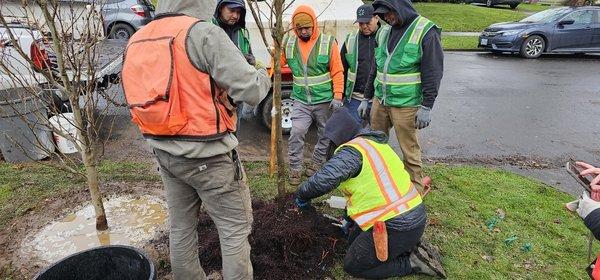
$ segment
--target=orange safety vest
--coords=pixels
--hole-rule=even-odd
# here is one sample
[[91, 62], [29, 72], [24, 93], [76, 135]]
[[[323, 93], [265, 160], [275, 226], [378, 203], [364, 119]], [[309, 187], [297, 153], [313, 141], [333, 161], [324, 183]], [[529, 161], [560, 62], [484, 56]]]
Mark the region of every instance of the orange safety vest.
[[186, 40], [190, 29], [201, 20], [183, 15], [168, 15], [154, 20], [138, 31], [131, 37], [125, 53], [122, 74], [123, 85], [125, 96], [131, 112], [133, 122], [137, 124], [145, 137], [164, 139], [162, 138], [192, 141], [208, 141], [221, 138], [236, 129], [236, 111], [234, 106], [230, 103], [226, 92], [218, 88], [209, 74], [201, 71], [194, 66], [187, 55]]

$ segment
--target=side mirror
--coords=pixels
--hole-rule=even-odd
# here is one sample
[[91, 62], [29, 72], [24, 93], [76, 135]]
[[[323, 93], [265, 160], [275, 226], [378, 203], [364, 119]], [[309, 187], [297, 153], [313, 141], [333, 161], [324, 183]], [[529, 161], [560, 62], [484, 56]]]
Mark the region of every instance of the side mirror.
[[569, 25], [574, 24], [575, 21], [572, 19], [568, 20], [563, 20], [558, 23], [559, 26]]

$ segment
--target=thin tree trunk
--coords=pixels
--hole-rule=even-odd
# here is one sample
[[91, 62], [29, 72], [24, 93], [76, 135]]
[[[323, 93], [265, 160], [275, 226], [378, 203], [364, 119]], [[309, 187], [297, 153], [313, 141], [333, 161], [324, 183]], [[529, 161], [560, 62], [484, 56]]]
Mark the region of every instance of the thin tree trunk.
[[84, 164], [86, 169], [86, 176], [87, 182], [89, 189], [96, 216], [96, 230], [104, 230], [108, 229], [108, 225], [102, 199], [102, 195], [100, 191], [99, 186], [98, 173], [97, 166], [94, 159], [93, 152], [85, 152], [83, 156], [84, 160]]
[[282, 111], [281, 104], [282, 100], [281, 85], [282, 76], [281, 75], [281, 59], [282, 43], [284, 34], [284, 30], [282, 18], [285, 0], [276, 0], [274, 4], [276, 19], [276, 23], [275, 30], [276, 28], [274, 59], [275, 77], [274, 82], [276, 85], [274, 88], [274, 105], [277, 109], [277, 113], [275, 117], [278, 125], [276, 129], [277, 151], [277, 177], [278, 191], [279, 195], [285, 194], [286, 190], [285, 162], [284, 160], [281, 121], [282, 123]]

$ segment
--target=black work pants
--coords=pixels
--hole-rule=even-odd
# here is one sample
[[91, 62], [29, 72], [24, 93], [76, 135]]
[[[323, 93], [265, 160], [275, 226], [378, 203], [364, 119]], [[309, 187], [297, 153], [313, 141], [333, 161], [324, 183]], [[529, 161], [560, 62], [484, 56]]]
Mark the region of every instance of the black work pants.
[[349, 274], [355, 277], [361, 278], [374, 279], [404, 276], [412, 273], [412, 269], [409, 258], [411, 249], [415, 247], [420, 240], [425, 228], [424, 225], [408, 231], [399, 231], [387, 228], [388, 240], [388, 260], [384, 262], [379, 261], [376, 256], [372, 228], [367, 231], [363, 231], [355, 224], [350, 231], [349, 236], [349, 242], [350, 246], [344, 258], [344, 270]]

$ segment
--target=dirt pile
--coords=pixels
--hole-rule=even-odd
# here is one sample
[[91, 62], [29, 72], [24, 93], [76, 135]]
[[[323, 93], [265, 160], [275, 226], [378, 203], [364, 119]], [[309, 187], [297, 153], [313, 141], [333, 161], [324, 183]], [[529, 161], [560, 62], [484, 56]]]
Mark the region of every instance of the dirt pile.
[[[252, 248], [251, 256], [254, 270], [254, 279], [323, 279], [330, 275], [331, 269], [335, 263], [343, 258], [347, 246], [346, 241], [340, 234], [340, 229], [332, 225], [330, 220], [313, 211], [298, 212], [293, 205], [290, 195], [277, 201], [262, 202], [258, 201], [253, 201], [254, 226], [249, 241]], [[206, 273], [221, 270], [221, 260], [218, 233], [213, 223], [207, 214], [203, 213], [200, 217], [198, 229], [199, 233], [199, 254], [201, 263]], [[159, 268], [159, 276], [168, 272], [168, 267]], [[169, 243], [165, 236], [161, 241]]]

